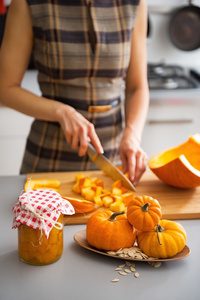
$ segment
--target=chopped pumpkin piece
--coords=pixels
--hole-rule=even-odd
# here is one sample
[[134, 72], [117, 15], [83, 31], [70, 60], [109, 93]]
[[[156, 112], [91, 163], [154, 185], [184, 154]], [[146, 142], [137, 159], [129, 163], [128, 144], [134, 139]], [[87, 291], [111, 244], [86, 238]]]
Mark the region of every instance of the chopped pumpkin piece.
[[95, 191], [91, 188], [93, 187], [83, 187], [81, 190], [81, 194], [86, 200], [93, 201], [95, 195]]
[[25, 184], [24, 189], [26, 191], [36, 189], [35, 186], [37, 186], [37, 189], [46, 188], [58, 188], [60, 185], [60, 180], [54, 179], [28, 179]]
[[130, 201], [134, 199], [134, 196], [132, 192], [128, 192], [130, 193], [126, 193], [122, 194], [122, 200], [125, 206], [127, 207], [129, 205]]
[[112, 190], [112, 194], [115, 195], [122, 195], [122, 189], [117, 187], [113, 187]]
[[80, 174], [82, 173], [78, 174], [75, 176], [75, 181], [76, 183], [79, 182], [80, 179], [83, 178], [84, 178], [84, 174]]
[[112, 203], [110, 206], [110, 210], [115, 211], [113, 212], [125, 211], [126, 207], [125, 207], [124, 203], [116, 201], [117, 202]]
[[102, 199], [103, 204], [106, 208], [110, 207], [110, 206], [114, 201], [112, 197], [110, 196], [104, 196]]
[[103, 206], [103, 203], [101, 198], [98, 194], [98, 196], [94, 196], [94, 203], [99, 206]]

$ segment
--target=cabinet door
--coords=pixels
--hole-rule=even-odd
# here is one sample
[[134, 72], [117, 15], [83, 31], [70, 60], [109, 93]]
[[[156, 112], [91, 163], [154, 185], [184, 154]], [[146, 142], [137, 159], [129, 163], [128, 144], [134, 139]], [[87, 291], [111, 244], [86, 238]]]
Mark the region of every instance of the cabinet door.
[[18, 138], [8, 137], [0, 137], [0, 176], [6, 176], [19, 175], [20, 168], [22, 160], [24, 150], [26, 141], [25, 138], [21, 138], [17, 137]]
[[142, 147], [147, 154], [149, 158], [159, 152], [169, 148], [173, 147], [186, 141], [190, 135], [200, 131], [200, 120], [199, 116], [200, 107], [192, 105], [193, 106], [150, 106], [149, 112], [145, 126], [142, 139]]

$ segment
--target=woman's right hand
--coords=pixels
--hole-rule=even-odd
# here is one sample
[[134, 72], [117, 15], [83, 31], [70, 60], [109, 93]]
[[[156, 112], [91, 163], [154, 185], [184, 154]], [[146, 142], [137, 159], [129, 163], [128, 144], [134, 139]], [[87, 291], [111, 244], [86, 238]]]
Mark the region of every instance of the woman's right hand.
[[97, 135], [93, 124], [91, 123], [84, 117], [72, 107], [64, 104], [62, 104], [56, 113], [58, 117], [58, 121], [60, 124], [66, 138], [67, 142], [71, 145], [72, 149], [76, 149], [79, 148], [78, 152], [79, 156], [83, 156], [87, 153], [88, 143], [91, 142], [97, 151], [99, 153], [103, 153], [103, 149], [100, 141]]

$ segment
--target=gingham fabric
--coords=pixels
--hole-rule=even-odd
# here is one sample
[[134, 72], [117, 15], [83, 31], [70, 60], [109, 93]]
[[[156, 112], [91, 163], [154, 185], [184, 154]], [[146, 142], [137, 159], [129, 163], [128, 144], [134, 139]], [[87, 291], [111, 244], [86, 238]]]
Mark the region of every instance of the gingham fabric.
[[[47, 189], [39, 189], [35, 190], [28, 191], [19, 196], [18, 202], [14, 206], [12, 211], [15, 213], [15, 217], [13, 221], [13, 224], [12, 228], [16, 228], [20, 226], [20, 224], [24, 224], [32, 228], [44, 231], [46, 237], [48, 238], [51, 230], [55, 225], [59, 228], [58, 224], [56, 223], [58, 219], [61, 214], [70, 215], [74, 214], [74, 209], [70, 202], [63, 199], [57, 192]], [[62, 223], [61, 226], [62, 229]]]
[[[118, 150], [123, 126], [121, 105], [120, 100], [130, 56], [130, 39], [135, 24], [139, 0], [91, 0], [89, 5], [87, 0], [27, 0], [30, 10], [34, 36], [34, 46], [33, 50], [35, 65], [39, 73], [38, 78], [42, 95], [50, 99], [54, 99], [72, 106], [76, 109], [94, 125], [103, 146], [105, 155], [116, 165], [120, 163]], [[88, 156], [79, 157], [76, 150], [72, 150], [66, 141], [59, 124], [35, 120], [27, 140], [25, 155], [20, 173], [37, 172], [46, 172], [96, 169], [95, 165], [89, 161]], [[99, 106], [113, 104], [112, 109], [106, 112], [88, 112], [89, 106]], [[93, 36], [90, 30], [92, 23]]]

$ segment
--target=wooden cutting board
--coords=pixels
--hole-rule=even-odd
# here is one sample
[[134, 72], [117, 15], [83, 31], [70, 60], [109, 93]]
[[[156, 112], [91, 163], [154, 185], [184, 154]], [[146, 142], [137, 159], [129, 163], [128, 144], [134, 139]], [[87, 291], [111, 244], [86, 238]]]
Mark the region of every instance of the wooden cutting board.
[[[163, 219], [179, 220], [182, 219], [200, 219], [200, 187], [193, 189], [180, 189], [168, 186], [162, 182], [148, 169], [143, 175], [138, 184], [134, 193], [135, 197], [137, 195], [141, 196], [146, 195], [151, 196], [159, 201], [162, 208]], [[27, 174], [27, 178], [38, 179], [49, 179], [47, 178], [59, 179], [61, 182], [60, 188], [59, 190], [61, 195], [75, 198], [84, 199], [81, 195], [76, 194], [72, 191], [72, 187], [74, 183], [75, 175], [79, 172], [60, 172], [58, 173], [47, 173]], [[65, 216], [65, 224], [86, 224], [88, 219], [94, 212], [104, 210], [106, 209], [102, 207], [98, 208], [93, 212], [85, 214], [76, 214], [72, 216]], [[113, 180], [107, 176], [101, 171], [87, 171], [82, 173], [86, 176], [93, 177], [97, 177], [104, 181], [105, 188], [110, 190]]]

